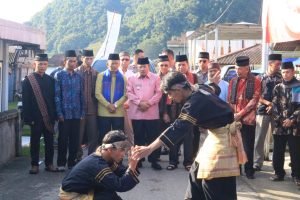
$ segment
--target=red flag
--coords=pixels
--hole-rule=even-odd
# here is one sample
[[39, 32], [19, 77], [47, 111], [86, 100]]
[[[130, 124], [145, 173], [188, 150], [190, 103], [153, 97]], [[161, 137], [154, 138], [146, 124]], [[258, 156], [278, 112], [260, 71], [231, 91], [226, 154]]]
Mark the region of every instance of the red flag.
[[263, 14], [265, 22], [264, 27], [265, 27], [266, 41], [268, 43], [284, 42], [291, 41], [300, 40], [300, 25], [299, 27], [300, 19], [300, 0], [264, 0]]

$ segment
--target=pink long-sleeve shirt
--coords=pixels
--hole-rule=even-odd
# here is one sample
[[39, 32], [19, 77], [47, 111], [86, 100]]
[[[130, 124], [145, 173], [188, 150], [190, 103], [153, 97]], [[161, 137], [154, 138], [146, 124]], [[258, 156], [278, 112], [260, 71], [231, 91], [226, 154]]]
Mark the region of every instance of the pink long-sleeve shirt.
[[[150, 72], [149, 72], [146, 77], [142, 78], [139, 74], [137, 74], [128, 78], [127, 87], [127, 95], [129, 103], [129, 107], [128, 114], [129, 118], [135, 120], [150, 120], [159, 119], [159, 111], [158, 102], [159, 102], [162, 95], [162, 93], [160, 89], [160, 80], [159, 76]], [[139, 105], [141, 101], [148, 101], [151, 105], [148, 110], [144, 111], [144, 112], [138, 109], [138, 105]]]

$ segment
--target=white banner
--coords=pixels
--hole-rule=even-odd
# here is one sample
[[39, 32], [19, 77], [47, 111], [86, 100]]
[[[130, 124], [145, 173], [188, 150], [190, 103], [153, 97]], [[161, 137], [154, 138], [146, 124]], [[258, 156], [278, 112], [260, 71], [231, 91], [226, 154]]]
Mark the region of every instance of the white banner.
[[106, 37], [103, 43], [94, 60], [94, 61], [93, 65], [97, 60], [103, 59], [107, 59], [109, 54], [114, 52], [118, 38], [119, 33], [120, 29], [121, 21], [121, 15], [117, 13], [113, 12], [107, 11], [108, 27]]

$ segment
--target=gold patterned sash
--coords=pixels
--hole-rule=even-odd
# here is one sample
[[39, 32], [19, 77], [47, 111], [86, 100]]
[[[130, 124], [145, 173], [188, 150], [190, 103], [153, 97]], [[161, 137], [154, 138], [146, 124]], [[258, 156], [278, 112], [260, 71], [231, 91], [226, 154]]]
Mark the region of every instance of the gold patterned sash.
[[41, 113], [43, 120], [44, 123], [46, 128], [49, 132], [54, 133], [54, 127], [50, 120], [47, 107], [39, 85], [35, 77], [34, 78], [34, 74], [31, 74], [27, 76], [30, 83], [32, 87], [34, 95], [36, 99], [38, 106], [39, 109]]

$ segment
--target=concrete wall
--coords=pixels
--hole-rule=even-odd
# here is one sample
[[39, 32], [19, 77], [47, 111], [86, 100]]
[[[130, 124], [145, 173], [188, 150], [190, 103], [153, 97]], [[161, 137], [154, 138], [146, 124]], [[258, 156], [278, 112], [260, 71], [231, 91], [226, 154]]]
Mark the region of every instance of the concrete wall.
[[4, 164], [10, 160], [21, 154], [21, 136], [22, 132], [20, 126], [20, 116], [18, 111], [16, 110], [8, 110], [10, 111], [0, 112], [0, 166]]

